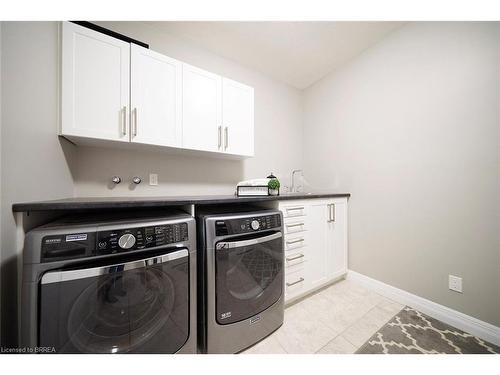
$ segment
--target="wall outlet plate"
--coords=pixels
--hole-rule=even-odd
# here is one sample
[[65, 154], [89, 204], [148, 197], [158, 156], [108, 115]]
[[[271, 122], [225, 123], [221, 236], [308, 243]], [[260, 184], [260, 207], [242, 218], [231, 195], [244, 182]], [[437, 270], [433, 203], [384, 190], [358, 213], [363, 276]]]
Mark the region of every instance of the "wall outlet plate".
[[149, 174], [149, 185], [153, 186], [157, 186], [158, 184], [158, 174], [154, 174], [153, 173]]
[[457, 292], [462, 293], [462, 279], [463, 278], [452, 275], [449, 275], [449, 289]]

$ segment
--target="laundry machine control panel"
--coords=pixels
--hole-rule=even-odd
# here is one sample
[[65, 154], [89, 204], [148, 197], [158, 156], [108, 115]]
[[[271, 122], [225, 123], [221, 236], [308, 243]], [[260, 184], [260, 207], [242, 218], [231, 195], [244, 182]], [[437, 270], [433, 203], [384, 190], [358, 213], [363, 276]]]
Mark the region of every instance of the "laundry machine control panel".
[[95, 251], [97, 255], [111, 254], [119, 252], [157, 247], [188, 240], [188, 227], [187, 223], [178, 223], [174, 224], [138, 227], [116, 230], [98, 231]]
[[272, 229], [281, 227], [281, 216], [277, 213], [272, 215], [258, 216], [250, 216], [242, 218], [223, 220], [218, 220], [215, 222], [216, 236], [222, 236], [234, 234], [242, 234], [256, 232], [256, 231]]

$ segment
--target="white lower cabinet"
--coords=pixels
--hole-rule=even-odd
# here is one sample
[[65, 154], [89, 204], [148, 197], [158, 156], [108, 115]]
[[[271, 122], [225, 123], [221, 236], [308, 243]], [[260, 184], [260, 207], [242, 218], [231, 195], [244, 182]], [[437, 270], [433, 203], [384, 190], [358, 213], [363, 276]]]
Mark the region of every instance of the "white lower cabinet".
[[280, 202], [279, 207], [284, 216], [285, 246], [285, 301], [289, 302], [305, 295], [323, 286], [347, 273], [347, 198], [334, 198], [330, 199], [316, 199]]

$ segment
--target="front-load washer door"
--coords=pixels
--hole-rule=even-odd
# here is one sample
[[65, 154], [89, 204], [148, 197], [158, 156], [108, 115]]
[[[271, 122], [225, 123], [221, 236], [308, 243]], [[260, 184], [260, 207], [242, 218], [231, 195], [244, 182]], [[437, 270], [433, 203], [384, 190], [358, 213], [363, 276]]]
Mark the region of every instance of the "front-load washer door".
[[147, 258], [125, 260], [95, 267], [53, 271], [43, 274], [40, 284], [39, 329], [39, 346], [43, 347], [54, 348], [56, 353], [174, 353], [180, 349], [189, 337], [189, 256], [187, 248]]
[[284, 254], [282, 236], [281, 231], [263, 236], [232, 241], [221, 241], [216, 243], [215, 257], [216, 279], [216, 321], [220, 324], [229, 324], [249, 318], [263, 311], [278, 301], [282, 294], [283, 284], [283, 260]]

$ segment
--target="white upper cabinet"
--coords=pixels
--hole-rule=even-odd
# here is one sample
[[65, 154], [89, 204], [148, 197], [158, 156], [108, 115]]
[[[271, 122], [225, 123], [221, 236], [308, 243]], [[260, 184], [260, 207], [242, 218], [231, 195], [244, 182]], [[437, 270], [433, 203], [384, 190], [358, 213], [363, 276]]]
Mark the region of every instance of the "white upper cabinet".
[[[210, 152], [214, 155], [223, 155], [248, 157], [254, 155], [254, 92], [253, 88], [179, 61], [153, 51], [69, 22], [62, 22], [61, 62], [61, 118], [60, 135], [67, 137], [76, 143], [89, 144], [101, 144], [102, 140], [161, 146], [177, 149]], [[114, 142], [105, 142], [111, 146]]]
[[68, 136], [75, 136], [129, 142], [128, 108], [129, 104], [130, 44], [75, 24], [64, 22], [62, 26], [62, 41], [61, 134]]
[[223, 147], [225, 153], [249, 156], [254, 156], [254, 89], [238, 82], [223, 77], [222, 84], [222, 95], [223, 99], [222, 112], [223, 136]]
[[207, 151], [222, 151], [222, 78], [217, 75], [183, 63], [183, 105], [182, 116], [183, 140], [182, 144], [183, 148]]
[[131, 111], [130, 115], [131, 133], [130, 141], [140, 143], [176, 147], [180, 147], [182, 142], [182, 93], [182, 63], [176, 60], [131, 43]]

